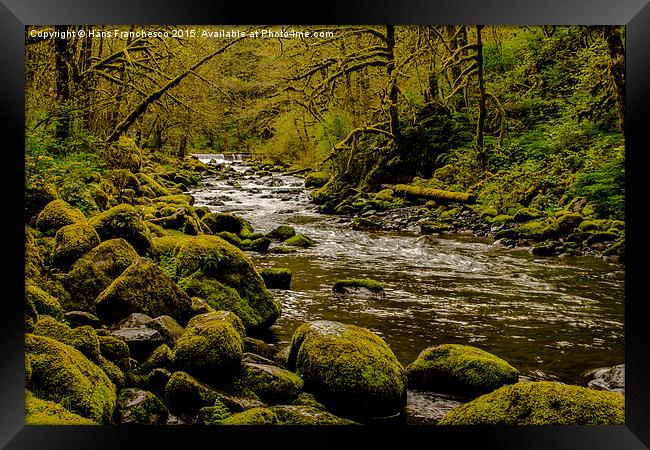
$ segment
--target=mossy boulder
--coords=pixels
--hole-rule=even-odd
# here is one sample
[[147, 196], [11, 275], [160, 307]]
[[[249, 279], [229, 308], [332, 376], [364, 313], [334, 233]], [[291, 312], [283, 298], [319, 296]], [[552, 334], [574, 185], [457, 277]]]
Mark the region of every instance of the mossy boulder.
[[113, 336], [108, 336], [98, 335], [99, 344], [99, 348], [101, 355], [118, 366], [122, 370], [126, 372], [131, 371], [130, 353], [128, 345], [122, 340]]
[[258, 311], [240, 296], [237, 290], [203, 274], [204, 273], [198, 272], [190, 276], [182, 279], [180, 284], [187, 294], [193, 297], [197, 297], [205, 301], [213, 310], [225, 310], [230, 311], [237, 315], [242, 321], [246, 328], [253, 328], [263, 320]]
[[475, 396], [490, 392], [506, 384], [512, 384], [518, 381], [519, 372], [504, 360], [483, 350], [474, 347], [454, 344], [444, 344], [424, 349], [418, 356], [417, 359], [406, 368], [408, 379], [409, 388], [415, 389], [454, 393], [460, 395]]
[[192, 318], [188, 324], [184, 333], [177, 342], [174, 359], [174, 364], [177, 369], [187, 372], [210, 383], [230, 380], [234, 376], [240, 373], [241, 369], [244, 345], [243, 341], [244, 333], [244, 327], [240, 319], [230, 311], [216, 311], [216, 312], [199, 315]]
[[236, 290], [242, 300], [246, 302], [255, 314], [248, 317], [242, 317], [245, 322], [247, 329], [264, 329], [270, 327], [280, 315], [281, 309], [280, 305], [266, 288], [263, 280], [248, 257], [239, 249], [215, 236], [203, 235], [190, 238], [182, 242], [178, 249], [176, 256], [176, 271], [179, 278], [187, 277], [198, 272]]
[[48, 203], [38, 215], [36, 221], [36, 225], [39, 230], [47, 236], [54, 236], [57, 231], [63, 226], [78, 223], [85, 221], [85, 217], [81, 211], [72, 207], [68, 203], [63, 200], [57, 199]]
[[521, 208], [514, 214], [513, 221], [520, 223], [527, 222], [542, 217], [542, 212], [533, 208]]
[[286, 404], [292, 402], [300, 393], [304, 386], [303, 380], [297, 375], [285, 369], [273, 365], [254, 363], [245, 363], [243, 370], [243, 375], [238, 381], [239, 384], [252, 391], [264, 402], [270, 404]]
[[292, 237], [296, 234], [294, 227], [287, 225], [280, 225], [266, 234], [266, 236], [270, 239], [276, 240], [283, 241]]
[[70, 298], [62, 305], [67, 310], [77, 310], [95, 313], [95, 299], [105, 289], [137, 259], [138, 255], [131, 245], [123, 239], [111, 239], [100, 244], [75, 262], [63, 281], [66, 290], [70, 293]]
[[594, 390], [578, 386], [567, 385], [551, 382], [521, 382], [502, 387], [490, 393], [477, 398], [470, 402], [455, 408], [440, 420], [439, 425], [605, 425], [624, 424], [625, 419], [624, 404], [624, 396], [617, 393]]
[[187, 323], [192, 314], [192, 303], [190, 297], [181, 290], [166, 273], [150, 260], [143, 258], [139, 258], [108, 286], [97, 298], [95, 304], [98, 317], [107, 322], [112, 323], [134, 313], [143, 313], [153, 317], [165, 315], [171, 316], [181, 323]]
[[305, 248], [313, 246], [315, 244], [312, 239], [298, 232], [296, 235], [290, 238], [283, 241], [284, 244], [289, 246]]
[[39, 315], [48, 315], [60, 320], [63, 315], [63, 310], [58, 300], [54, 297], [40, 288], [32, 282], [27, 281], [25, 284], [25, 301], [27, 305], [31, 305], [36, 313]]
[[239, 234], [245, 226], [245, 223], [238, 217], [231, 213], [208, 213], [201, 219], [205, 225], [207, 225], [213, 234], [216, 234], [223, 231]]
[[120, 204], [91, 218], [89, 222], [96, 230], [101, 240], [103, 241], [116, 238], [122, 238], [129, 242], [140, 255], [146, 255], [151, 245], [151, 237], [149, 229], [141, 219], [139, 214], [135, 208], [128, 204]]
[[78, 350], [48, 337], [26, 334], [25, 339], [25, 353], [32, 370], [32, 375], [26, 387], [40, 398], [64, 405], [68, 410], [81, 416], [102, 423], [110, 423], [116, 402], [116, 388], [105, 373]]
[[53, 317], [46, 316], [34, 324], [33, 334], [48, 337], [73, 347], [81, 352], [93, 362], [98, 363], [100, 359], [100, 346], [98, 337], [96, 331], [89, 326], [84, 326], [72, 329], [67, 325], [57, 321]]
[[580, 214], [568, 211], [563, 211], [559, 214], [557, 214], [556, 220], [560, 233], [570, 233], [584, 220]]
[[97, 422], [80, 416], [67, 410], [59, 404], [54, 402], [40, 399], [34, 396], [30, 393], [26, 391], [25, 400], [25, 425], [32, 425], [97, 425]]
[[219, 396], [215, 390], [206, 384], [198, 380], [185, 372], [179, 371], [173, 373], [166, 384], [164, 392], [165, 402], [171, 413], [178, 414], [192, 414], [197, 412], [200, 408], [214, 405]]
[[394, 201], [394, 191], [391, 189], [384, 189], [375, 194], [373, 198], [377, 201], [390, 202]]
[[216, 233], [215, 235], [223, 239], [227, 242], [239, 248], [241, 248], [242, 244], [242, 239], [236, 234], [231, 232], [225, 231], [221, 231], [223, 232]]
[[25, 223], [27, 223], [45, 207], [49, 203], [60, 198], [56, 189], [52, 184], [41, 181], [34, 182], [28, 180], [25, 187], [24, 203], [25, 211]]
[[270, 253], [277, 254], [286, 254], [297, 253], [297, 248], [293, 247], [283, 246], [279, 245], [281, 246], [275, 246], [270, 248]]
[[98, 234], [92, 226], [86, 223], [75, 223], [77, 224], [66, 225], [62, 227], [56, 232], [54, 248], [52, 254], [52, 264], [67, 271], [75, 261], [98, 245], [100, 241]]
[[136, 388], [127, 388], [120, 391], [117, 402], [117, 407], [116, 414], [117, 418], [116, 422], [119, 424], [161, 425], [165, 424], [168, 418], [169, 414], [167, 409], [163, 402], [151, 392]]
[[334, 413], [347, 417], [371, 418], [398, 414], [406, 404], [406, 373], [389, 347], [380, 337], [366, 329], [336, 322], [324, 321], [313, 321], [301, 325], [295, 332], [292, 338], [288, 360], [288, 368], [295, 371], [305, 382], [305, 390], [314, 393], [315, 397]]
[[262, 277], [267, 288], [272, 289], [290, 289], [292, 274], [291, 270], [286, 268], [263, 268], [258, 271]]
[[423, 221], [420, 225], [420, 229], [421, 233], [428, 234], [446, 233], [452, 231], [453, 227], [450, 225], [435, 221], [431, 221], [427, 220], [428, 221]]
[[243, 245], [245, 241], [242, 241], [242, 248], [252, 251], [263, 253], [267, 252], [271, 244], [271, 240], [266, 237], [261, 237], [251, 241], [247, 245]]
[[264, 407], [258, 407], [234, 414], [221, 421], [221, 425], [279, 425], [279, 420], [275, 414], [271, 409]]
[[167, 344], [162, 344], [149, 355], [146, 360], [141, 363], [138, 369], [141, 373], [146, 374], [157, 368], [173, 369], [174, 353]]
[[330, 174], [327, 172], [313, 172], [306, 176], [305, 181], [305, 188], [320, 188], [324, 186], [330, 179]]
[[220, 402], [218, 400], [215, 405], [201, 408], [197, 414], [196, 425], [220, 425], [222, 420], [230, 416], [231, 414], [227, 407]]
[[356, 425], [357, 423], [353, 421], [339, 417], [325, 410], [311, 406], [310, 405], [281, 405], [273, 406], [269, 409], [274, 413], [277, 418], [279, 423], [283, 425], [300, 425], [304, 426], [323, 425]]
[[553, 219], [546, 219], [544, 220], [534, 220], [526, 222], [520, 225], [518, 229], [518, 236], [537, 240], [543, 240], [555, 237], [559, 234], [560, 231], [556, 221]]
[[346, 295], [358, 295], [378, 296], [382, 298], [385, 296], [383, 286], [380, 282], [370, 279], [342, 279], [335, 282], [332, 288], [333, 292]]

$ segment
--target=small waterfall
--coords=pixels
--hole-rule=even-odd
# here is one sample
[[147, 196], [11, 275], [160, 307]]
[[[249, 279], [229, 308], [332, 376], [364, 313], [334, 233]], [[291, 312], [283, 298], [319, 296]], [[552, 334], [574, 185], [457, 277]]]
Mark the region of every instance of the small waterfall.
[[197, 158], [204, 163], [209, 163], [213, 160], [213, 164], [224, 164], [241, 163], [247, 155], [242, 153], [199, 153], [191, 155]]

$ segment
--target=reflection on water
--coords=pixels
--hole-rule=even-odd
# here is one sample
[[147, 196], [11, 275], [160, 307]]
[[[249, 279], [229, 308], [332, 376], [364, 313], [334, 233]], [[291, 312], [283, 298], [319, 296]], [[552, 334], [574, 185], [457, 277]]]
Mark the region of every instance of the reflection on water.
[[[196, 205], [206, 204], [216, 211], [231, 211], [249, 220], [258, 232], [266, 232], [281, 224], [289, 224], [316, 241], [315, 247], [284, 255], [250, 253], [256, 264], [262, 267], [287, 267], [293, 271], [292, 291], [273, 291], [283, 306], [282, 316], [272, 328], [273, 339], [279, 344], [288, 343], [295, 328], [305, 321], [320, 319], [334, 320], [366, 327], [384, 338], [404, 365], [411, 363], [424, 347], [444, 343], [457, 343], [474, 345], [506, 359], [530, 380], [555, 379], [569, 383], [578, 383], [584, 370], [624, 363], [624, 266], [589, 257], [539, 258], [526, 251], [493, 247], [490, 240], [460, 235], [439, 237], [435, 243], [424, 242], [413, 233], [354, 231], [339, 218], [316, 213], [300, 178], [275, 174], [266, 177], [244, 176], [240, 181], [241, 189], [235, 189], [224, 181], [207, 180], [211, 186], [195, 190]], [[386, 299], [335, 296], [330, 289], [337, 278], [374, 278], [384, 284]], [[209, 206], [216, 195], [219, 200], [219, 206]]]

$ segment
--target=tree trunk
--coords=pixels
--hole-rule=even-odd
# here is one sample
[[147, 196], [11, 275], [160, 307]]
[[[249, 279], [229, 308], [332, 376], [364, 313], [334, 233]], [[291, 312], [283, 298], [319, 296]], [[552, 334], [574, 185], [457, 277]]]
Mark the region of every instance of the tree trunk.
[[[68, 108], [71, 95], [70, 83], [69, 48], [69, 39], [65, 38], [56, 38], [54, 42], [55, 50], [56, 89], [56, 105], [58, 112], [59, 120], [55, 135], [56, 139], [64, 139], [68, 137], [70, 133], [70, 118], [68, 114]], [[55, 31], [64, 35], [68, 29], [66, 26], [55, 26]]]
[[483, 67], [482, 40], [481, 32], [483, 25], [476, 25], [477, 37], [477, 53], [476, 57], [477, 65], [477, 72], [479, 88], [479, 113], [477, 127], [477, 147], [479, 162], [481, 169], [485, 170], [487, 165], [484, 143], [484, 132], [486, 113], [486, 103], [487, 97], [484, 84]]
[[609, 71], [613, 81], [620, 130], [626, 135], [625, 128], [625, 51], [620, 31], [614, 26], [603, 26], [603, 35], [607, 43], [610, 57], [608, 63]]
[[388, 59], [386, 67], [387, 73], [389, 80], [389, 104], [390, 132], [399, 139], [399, 119], [397, 105], [398, 97], [397, 80], [397, 76], [395, 73], [395, 61], [394, 52], [395, 42], [394, 25], [386, 25], [386, 39], [388, 54]]

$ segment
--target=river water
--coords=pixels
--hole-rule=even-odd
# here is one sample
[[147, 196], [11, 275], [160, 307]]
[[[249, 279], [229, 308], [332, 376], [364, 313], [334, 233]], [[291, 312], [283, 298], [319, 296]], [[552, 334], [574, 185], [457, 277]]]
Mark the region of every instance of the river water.
[[[572, 384], [585, 384], [582, 375], [587, 370], [624, 363], [624, 265], [590, 257], [534, 257], [526, 249], [516, 250], [492, 246], [492, 240], [465, 235], [440, 236], [432, 242], [421, 239], [419, 233], [362, 231], [352, 230], [347, 219], [317, 212], [302, 178], [275, 173], [265, 176], [245, 175], [238, 181], [241, 187], [233, 187], [233, 181], [205, 178], [205, 185], [193, 191], [196, 206], [207, 205], [214, 211], [230, 211], [249, 220], [257, 232], [267, 232], [281, 224], [288, 224], [315, 240], [316, 246], [290, 254], [248, 253], [258, 267], [287, 267], [294, 273], [290, 290], [273, 290], [282, 305], [282, 315], [265, 338], [281, 347], [289, 342], [294, 331], [302, 322], [319, 319], [333, 320], [365, 327], [381, 336], [389, 345], [400, 362], [406, 367], [425, 347], [446, 343], [473, 345], [501, 357], [520, 370], [523, 379], [559, 381]], [[335, 281], [344, 278], [371, 278], [384, 283], [385, 299], [342, 296], [334, 294], [331, 289]], [[433, 399], [411, 393], [409, 403], [442, 402], [451, 406], [458, 404], [444, 396]], [[238, 171], [245, 171], [246, 165], [234, 163]]]

